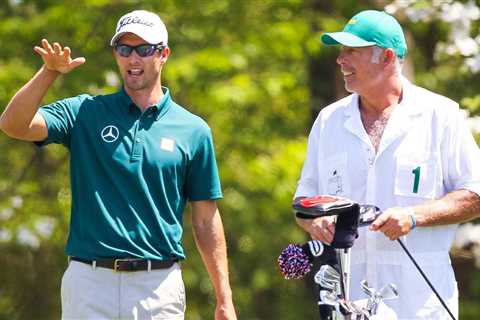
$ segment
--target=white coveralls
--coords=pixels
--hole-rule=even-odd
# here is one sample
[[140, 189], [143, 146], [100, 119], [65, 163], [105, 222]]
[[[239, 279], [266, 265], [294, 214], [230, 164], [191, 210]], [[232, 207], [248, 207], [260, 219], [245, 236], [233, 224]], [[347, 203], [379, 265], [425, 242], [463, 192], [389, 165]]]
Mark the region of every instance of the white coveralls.
[[[418, 87], [403, 79], [403, 99], [393, 112], [389, 120], [376, 153], [362, 123], [358, 106], [359, 95], [353, 94], [328, 106], [321, 111], [312, 128], [308, 142], [307, 155], [296, 192], [295, 197], [328, 194], [342, 196], [360, 203], [377, 205], [382, 210], [397, 206], [403, 207], [415, 205], [431, 199], [437, 199], [454, 190], [465, 189], [480, 194], [480, 152], [468, 128], [457, 103], [447, 98]], [[436, 297], [397, 242], [389, 240], [383, 233], [370, 231], [366, 228], [359, 228], [359, 237], [352, 248], [350, 294], [351, 300], [367, 298], [360, 290], [360, 281], [365, 278], [370, 285], [378, 289], [389, 282], [395, 284], [399, 291], [399, 299], [384, 302], [395, 311], [399, 320], [427, 319], [436, 320], [450, 318]], [[449, 251], [458, 225], [422, 227], [415, 229], [402, 239], [437, 290], [454, 314], [458, 314], [458, 290], [449, 255]]]

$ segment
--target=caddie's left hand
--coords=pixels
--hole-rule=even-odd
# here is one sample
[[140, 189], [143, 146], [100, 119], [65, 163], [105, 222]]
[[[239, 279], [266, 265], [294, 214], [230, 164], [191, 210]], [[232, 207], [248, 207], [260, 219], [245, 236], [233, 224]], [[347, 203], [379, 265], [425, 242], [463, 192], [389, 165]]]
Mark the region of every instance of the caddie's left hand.
[[217, 303], [216, 309], [215, 312], [215, 320], [237, 320], [237, 318], [235, 310], [232, 301], [228, 301], [230, 302]]
[[411, 212], [408, 209], [399, 207], [395, 207], [385, 210], [370, 226], [370, 230], [375, 231], [380, 231], [384, 233], [390, 240], [395, 240], [409, 233], [413, 226], [412, 221], [410, 217]]

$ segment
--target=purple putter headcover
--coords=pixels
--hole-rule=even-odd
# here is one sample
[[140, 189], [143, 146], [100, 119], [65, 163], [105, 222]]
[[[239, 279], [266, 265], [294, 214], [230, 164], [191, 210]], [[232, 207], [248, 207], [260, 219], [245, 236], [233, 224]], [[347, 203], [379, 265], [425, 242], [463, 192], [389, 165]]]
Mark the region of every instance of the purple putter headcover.
[[317, 258], [321, 264], [326, 264], [335, 265], [338, 263], [334, 249], [330, 246], [324, 244], [317, 240], [312, 240], [302, 245], [296, 244], [289, 244], [281, 253], [277, 260], [281, 272], [286, 279], [299, 279], [305, 276], [309, 272], [310, 272], [313, 265], [313, 260]]

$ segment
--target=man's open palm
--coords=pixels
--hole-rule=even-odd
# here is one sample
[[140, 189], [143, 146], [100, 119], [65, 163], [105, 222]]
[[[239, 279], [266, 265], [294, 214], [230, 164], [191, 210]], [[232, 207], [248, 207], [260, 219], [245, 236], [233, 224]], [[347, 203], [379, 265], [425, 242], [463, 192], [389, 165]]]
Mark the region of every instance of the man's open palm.
[[60, 44], [56, 42], [51, 46], [47, 39], [42, 39], [42, 47], [36, 46], [34, 47], [34, 51], [38, 53], [42, 58], [47, 69], [59, 72], [64, 74], [69, 72], [80, 65], [84, 64], [86, 60], [84, 57], [80, 57], [73, 59], [71, 57], [71, 51], [69, 47], [62, 48]]

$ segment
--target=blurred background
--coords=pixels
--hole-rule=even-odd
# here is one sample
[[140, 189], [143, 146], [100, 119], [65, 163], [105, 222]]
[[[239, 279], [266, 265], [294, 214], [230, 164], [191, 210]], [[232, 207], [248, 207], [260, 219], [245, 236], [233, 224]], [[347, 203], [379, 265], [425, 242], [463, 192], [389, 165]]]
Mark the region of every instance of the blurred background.
[[[353, 14], [364, 9], [384, 9], [396, 16], [405, 28], [409, 49], [405, 69], [406, 76], [417, 84], [447, 96], [459, 102], [478, 141], [480, 129], [480, 98], [479, 1], [237, 0], [87, 0], [67, 1], [45, 0], [0, 0], [0, 112], [12, 96], [40, 67], [42, 62], [32, 49], [43, 38], [70, 46], [73, 57], [84, 56], [88, 62], [73, 72], [58, 79], [45, 98], [45, 103], [82, 93], [101, 94], [113, 92], [121, 86], [109, 43], [119, 16], [133, 9], [145, 9], [158, 12], [169, 29], [169, 43], [172, 53], [164, 69], [163, 80], [177, 102], [206, 119], [213, 131], [225, 199], [219, 202], [227, 235], [232, 285], [239, 319], [258, 320], [281, 320], [316, 319], [317, 311], [311, 280], [284, 280], [278, 270], [276, 259], [281, 250], [290, 243], [304, 243], [308, 238], [295, 224], [290, 205], [305, 155], [307, 134], [314, 119], [321, 108], [345, 95], [341, 76], [335, 62], [337, 49], [320, 45], [319, 38], [323, 32], [340, 30]], [[60, 281], [67, 262], [63, 249], [69, 227], [70, 200], [68, 154], [63, 147], [53, 146], [40, 150], [31, 144], [13, 140], [0, 133], [0, 320], [32, 319], [32, 310], [36, 319], [58, 319], [60, 315]], [[460, 288], [461, 319], [478, 319], [480, 315], [480, 229], [473, 223], [462, 225], [451, 253]], [[185, 221], [185, 241], [188, 257], [183, 267], [187, 291], [187, 320], [213, 319], [215, 299], [209, 279], [194, 245], [189, 219]]]

